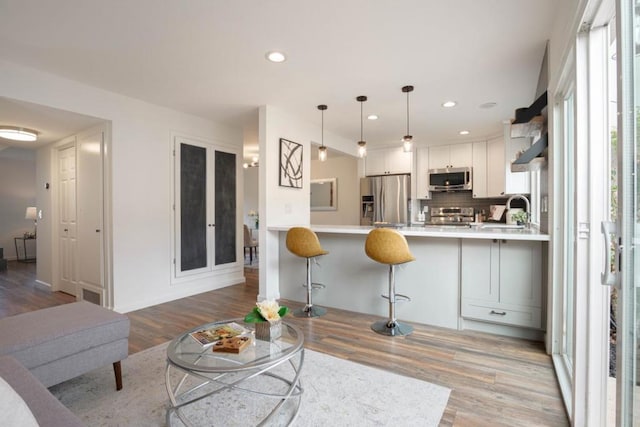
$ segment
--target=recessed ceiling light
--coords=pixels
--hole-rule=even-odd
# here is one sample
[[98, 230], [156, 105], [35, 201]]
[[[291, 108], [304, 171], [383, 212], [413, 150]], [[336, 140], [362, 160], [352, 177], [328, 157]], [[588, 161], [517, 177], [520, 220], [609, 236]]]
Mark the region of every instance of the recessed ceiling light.
[[284, 53], [277, 51], [271, 51], [266, 54], [266, 58], [270, 61], [276, 63], [280, 63], [285, 61], [286, 57]]
[[463, 130], [458, 133], [461, 135], [468, 135], [470, 132], [467, 130]]
[[487, 102], [480, 105], [479, 108], [486, 109], [494, 108], [497, 104], [496, 102]]
[[7, 139], [18, 141], [36, 141], [37, 139], [38, 132], [34, 130], [19, 127], [7, 126], [0, 126], [0, 137]]
[[371, 114], [367, 116], [367, 119], [370, 120], [376, 120], [380, 117], [379, 116], [374, 114]]
[[449, 108], [453, 107], [457, 105], [457, 102], [453, 101], [446, 101], [442, 103], [442, 107]]

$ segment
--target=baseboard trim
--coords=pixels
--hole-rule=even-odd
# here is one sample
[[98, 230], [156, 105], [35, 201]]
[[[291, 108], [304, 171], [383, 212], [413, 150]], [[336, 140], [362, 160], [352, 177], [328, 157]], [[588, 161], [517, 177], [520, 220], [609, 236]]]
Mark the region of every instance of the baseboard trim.
[[46, 282], [41, 281], [36, 279], [35, 282], [36, 287], [42, 290], [52, 292], [52, 285]]

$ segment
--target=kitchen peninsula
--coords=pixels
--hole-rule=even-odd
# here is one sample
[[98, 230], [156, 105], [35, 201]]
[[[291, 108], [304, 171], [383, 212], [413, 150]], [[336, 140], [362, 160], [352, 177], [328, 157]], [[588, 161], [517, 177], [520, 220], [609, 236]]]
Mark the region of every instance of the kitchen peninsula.
[[[531, 339], [542, 340], [546, 323], [544, 319], [545, 308], [546, 260], [543, 255], [550, 236], [535, 229], [492, 228], [490, 224], [472, 227], [404, 227], [399, 230], [407, 239], [416, 261], [400, 266], [396, 273], [397, 292], [410, 296], [411, 302], [397, 305], [397, 317], [402, 320], [454, 329], [470, 329]], [[314, 294], [314, 303], [321, 306], [338, 308], [386, 317], [389, 304], [379, 296], [385, 294], [388, 286], [388, 268], [369, 259], [364, 252], [364, 242], [372, 226], [330, 226], [314, 225], [310, 228], [317, 233], [323, 247], [329, 254], [319, 258], [319, 266], [313, 266], [313, 281], [324, 284], [326, 288]], [[286, 250], [285, 239], [288, 228], [275, 226], [268, 229], [279, 232], [279, 285], [281, 297], [301, 302], [305, 300], [305, 289], [301, 286], [305, 278], [305, 263]]]

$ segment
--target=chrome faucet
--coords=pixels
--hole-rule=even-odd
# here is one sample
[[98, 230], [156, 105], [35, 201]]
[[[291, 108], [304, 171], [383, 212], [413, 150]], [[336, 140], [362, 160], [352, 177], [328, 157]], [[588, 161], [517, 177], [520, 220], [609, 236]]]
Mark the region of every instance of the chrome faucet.
[[511, 209], [510, 205], [513, 199], [520, 199], [524, 200], [525, 204], [525, 210], [527, 215], [527, 219], [525, 225], [528, 227], [530, 224], [531, 216], [530, 207], [530, 203], [527, 197], [524, 196], [519, 194], [517, 194], [512, 196], [508, 199], [506, 203], [506, 207], [507, 211]]

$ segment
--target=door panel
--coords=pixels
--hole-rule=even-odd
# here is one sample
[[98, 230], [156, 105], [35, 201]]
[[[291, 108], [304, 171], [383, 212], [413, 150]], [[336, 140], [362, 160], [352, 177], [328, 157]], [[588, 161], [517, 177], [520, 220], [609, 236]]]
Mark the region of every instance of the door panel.
[[77, 282], [75, 265], [75, 259], [77, 246], [76, 195], [76, 157], [75, 146], [69, 146], [58, 151], [58, 185], [59, 191], [58, 195], [59, 199], [58, 201], [59, 211], [58, 215], [59, 255], [60, 266], [59, 271], [59, 290], [68, 293], [77, 297]]
[[102, 228], [103, 220], [102, 208], [103, 204], [102, 167], [103, 131], [99, 131], [88, 135], [79, 137], [77, 145], [77, 214], [78, 218], [77, 225], [77, 256], [78, 262], [77, 279], [80, 286], [89, 288], [96, 292], [100, 292], [104, 285], [102, 240], [103, 232]]
[[180, 272], [205, 269], [209, 267], [208, 244], [208, 225], [207, 220], [208, 216], [207, 207], [208, 201], [207, 186], [207, 148], [181, 142], [180, 147], [180, 182], [179, 186], [180, 192], [179, 212], [180, 218]]
[[231, 263], [236, 261], [236, 232], [237, 228], [236, 221], [236, 158], [235, 154], [219, 151], [215, 151], [215, 226], [214, 230], [215, 236], [215, 265]]
[[238, 263], [237, 196], [237, 154], [219, 150], [210, 143], [175, 137], [175, 203], [174, 278], [210, 273], [220, 265]]

